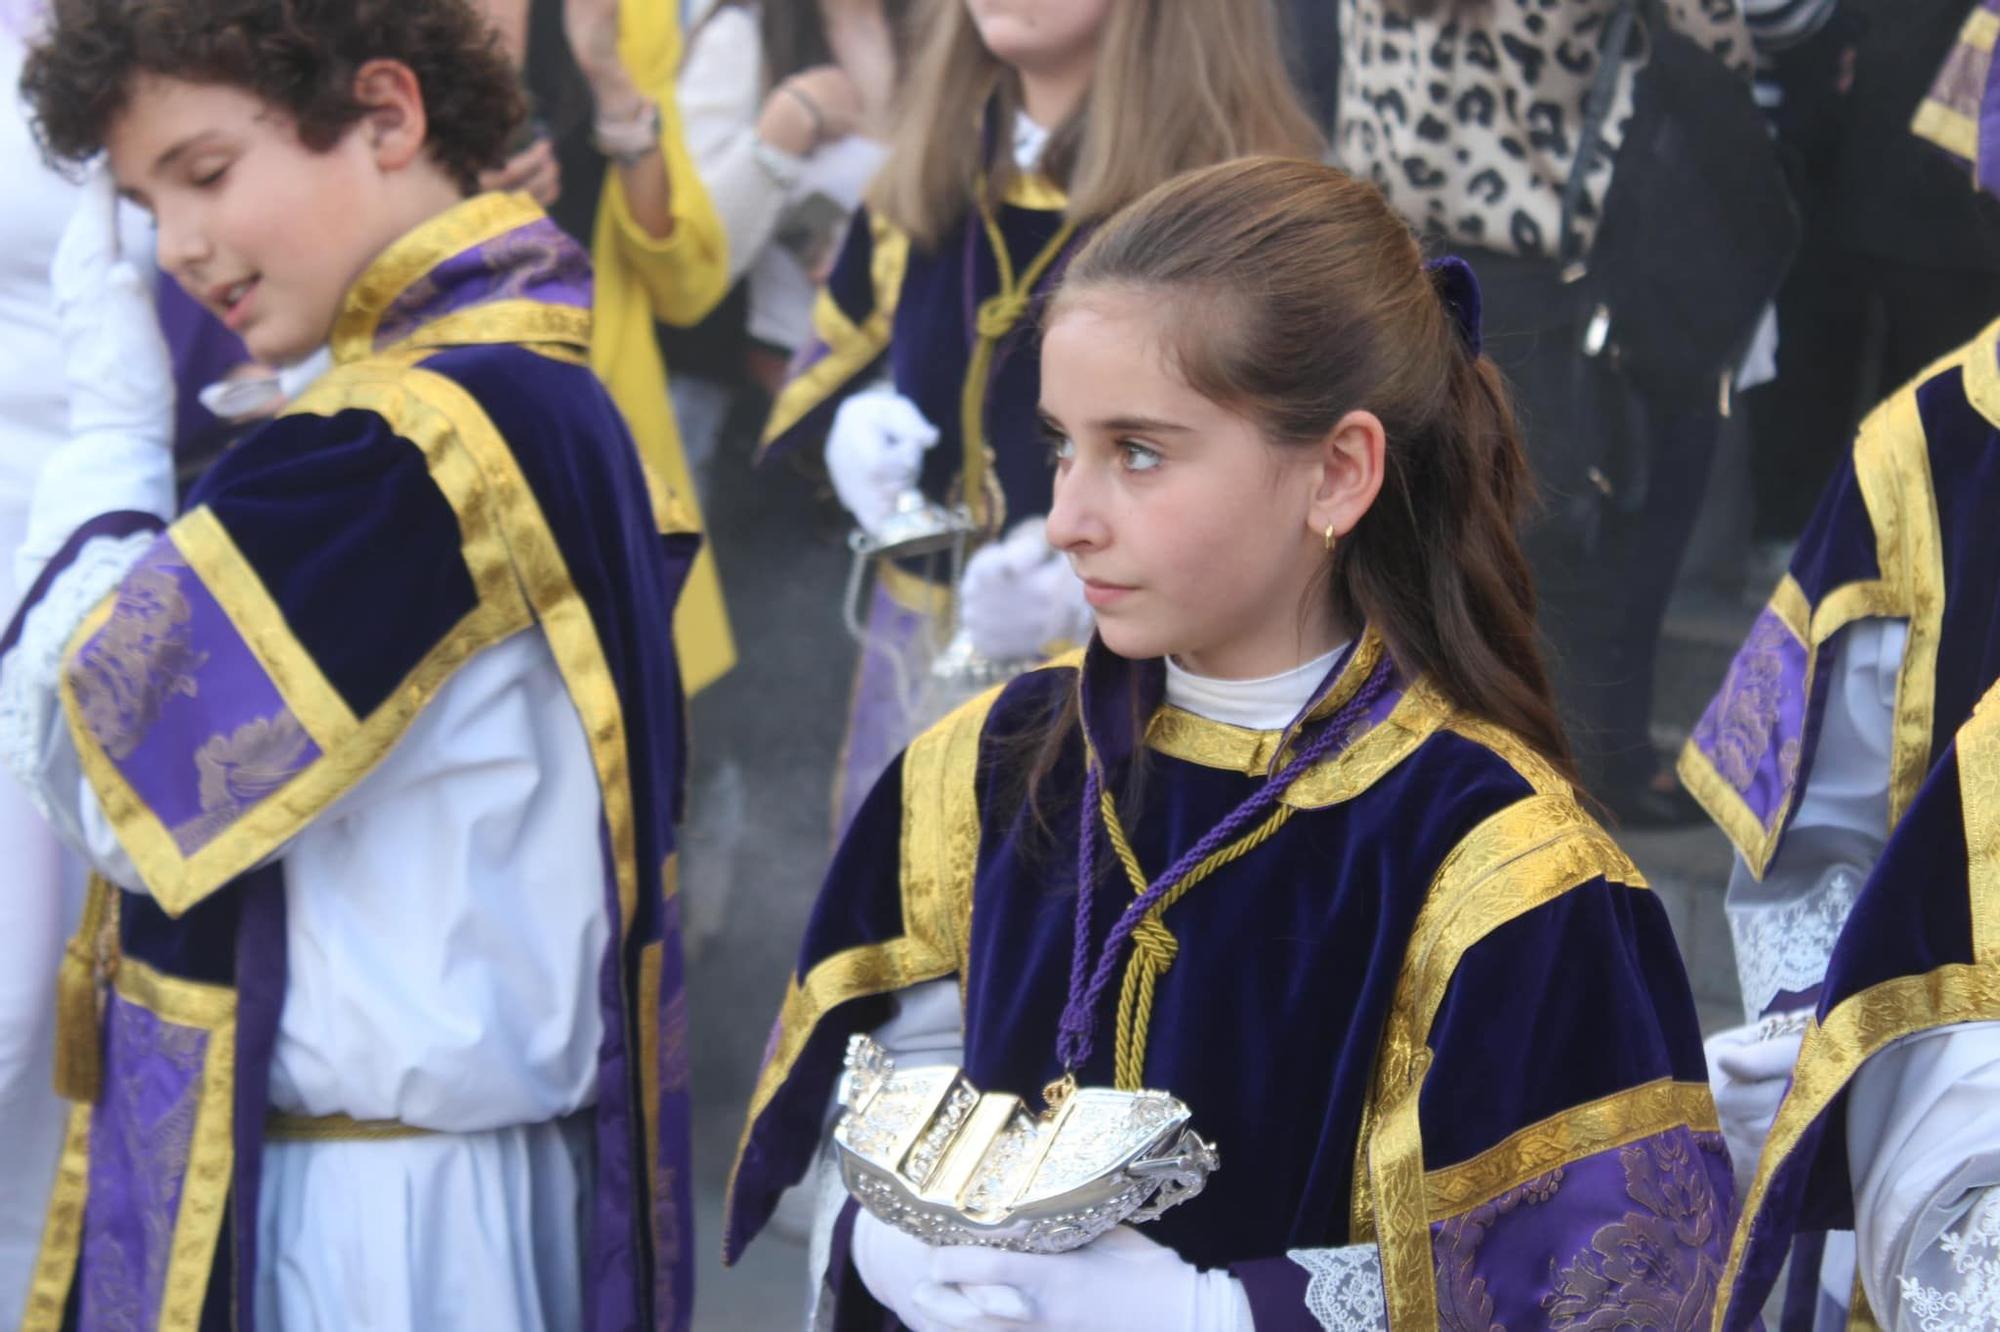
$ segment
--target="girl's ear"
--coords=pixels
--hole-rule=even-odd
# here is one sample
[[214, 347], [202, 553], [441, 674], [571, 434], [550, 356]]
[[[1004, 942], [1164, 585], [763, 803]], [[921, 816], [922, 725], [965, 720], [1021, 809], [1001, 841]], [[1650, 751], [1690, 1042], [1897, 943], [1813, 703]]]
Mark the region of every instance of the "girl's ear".
[[1376, 500], [1384, 480], [1386, 435], [1382, 422], [1371, 412], [1356, 409], [1343, 416], [1320, 442], [1316, 484], [1307, 516], [1313, 537], [1322, 539], [1330, 528], [1335, 539], [1349, 534]]
[[427, 116], [421, 88], [414, 72], [404, 62], [377, 58], [362, 64], [355, 77], [355, 98], [365, 109], [359, 130], [366, 135], [377, 165], [386, 171], [401, 170], [421, 156], [427, 137]]

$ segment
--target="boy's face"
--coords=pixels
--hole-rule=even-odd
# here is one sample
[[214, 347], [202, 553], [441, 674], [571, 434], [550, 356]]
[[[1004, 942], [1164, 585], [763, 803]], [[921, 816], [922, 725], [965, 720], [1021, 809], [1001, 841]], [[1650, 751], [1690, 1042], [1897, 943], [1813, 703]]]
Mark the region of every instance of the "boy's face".
[[326, 152], [311, 151], [298, 137], [291, 118], [243, 89], [141, 74], [134, 84], [127, 107], [109, 128], [106, 145], [114, 178], [122, 192], [153, 214], [158, 231], [158, 263], [244, 340], [252, 356], [269, 364], [300, 360], [327, 341], [348, 287], [402, 228], [382, 225], [384, 179], [368, 143], [368, 123], [360, 121]]

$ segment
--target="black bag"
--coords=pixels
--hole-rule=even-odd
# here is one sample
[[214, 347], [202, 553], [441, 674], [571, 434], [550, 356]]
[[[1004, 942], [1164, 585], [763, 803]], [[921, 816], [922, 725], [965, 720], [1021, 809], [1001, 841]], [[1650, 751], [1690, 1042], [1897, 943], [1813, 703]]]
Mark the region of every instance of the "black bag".
[[[1712, 399], [1745, 350], [1761, 314], [1780, 286], [1799, 241], [1800, 224], [1772, 136], [1745, 82], [1707, 50], [1668, 24], [1659, 0], [1624, 0], [1607, 21], [1572, 172], [1564, 192], [1560, 244], [1568, 273], [1582, 273], [1586, 311], [1585, 352], [1608, 354], [1636, 385], [1665, 402]], [[1634, 85], [1632, 115], [1617, 153], [1599, 224], [1587, 257], [1581, 256], [1573, 220], [1584, 205], [1583, 177], [1600, 152], [1619, 72], [1630, 58], [1634, 23], [1643, 22], [1651, 52]]]

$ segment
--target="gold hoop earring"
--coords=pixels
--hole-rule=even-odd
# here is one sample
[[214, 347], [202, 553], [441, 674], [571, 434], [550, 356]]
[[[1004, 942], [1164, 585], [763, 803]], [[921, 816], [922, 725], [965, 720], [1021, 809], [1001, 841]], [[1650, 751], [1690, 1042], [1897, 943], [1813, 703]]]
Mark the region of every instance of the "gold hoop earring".
[[1324, 530], [1323, 536], [1324, 550], [1330, 553], [1335, 547], [1335, 526], [1330, 522]]

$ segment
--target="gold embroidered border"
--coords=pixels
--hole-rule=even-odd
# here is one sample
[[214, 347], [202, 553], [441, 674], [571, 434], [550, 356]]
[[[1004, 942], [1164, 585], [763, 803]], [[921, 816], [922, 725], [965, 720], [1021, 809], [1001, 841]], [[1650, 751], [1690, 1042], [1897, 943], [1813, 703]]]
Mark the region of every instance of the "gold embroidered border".
[[525, 193], [488, 193], [471, 198], [418, 226], [383, 250], [349, 289], [329, 341], [337, 364], [369, 357], [381, 317], [408, 288], [447, 259], [547, 216]]
[[[1928, 445], [1918, 411], [1914, 386], [1904, 390], [1865, 424], [1855, 447], [1855, 466], [1863, 498], [1876, 533], [1882, 581], [1894, 592], [1872, 603], [1870, 613], [1881, 614], [1886, 601], [1904, 607], [1908, 620], [1907, 645], [1899, 672], [1891, 754], [1889, 827], [1894, 828], [1906, 812], [1930, 766], [1935, 714], [1936, 661], [1944, 609], [1944, 571], [1940, 523], [1929, 466]], [[1814, 633], [1830, 636], [1835, 622], [1822, 623], [1816, 611]], [[1966, 372], [1969, 395], [1973, 371], [1968, 364]], [[1993, 360], [1989, 342], [1984, 360]]]
[[59, 1332], [80, 1256], [83, 1215], [88, 1189], [88, 1148], [92, 1106], [78, 1103], [70, 1107], [65, 1136], [23, 1317], [22, 1332]]
[[1973, 957], [1977, 963], [2000, 963], [2000, 685], [1989, 690], [1956, 737], [1962, 816], [1966, 835], [1970, 916]]
[[1919, 106], [1911, 124], [1911, 132], [1917, 137], [1928, 140], [1955, 156], [1969, 162], [1976, 162], [1978, 154], [1978, 125], [1973, 118], [1941, 102], [1927, 99]]
[[875, 575], [877, 583], [898, 607], [916, 614], [949, 618], [952, 614], [954, 593], [951, 587], [909, 572], [890, 560], [876, 560]]
[[205, 1030], [207, 1042], [189, 1154], [169, 1250], [158, 1323], [161, 1332], [198, 1332], [215, 1251], [233, 1183], [233, 1092], [235, 1084], [236, 994], [230, 989], [167, 976], [129, 956], [121, 959], [113, 983], [119, 997], [174, 1025]]
[[1449, 1219], [1554, 1169], [1683, 1125], [1708, 1133], [1720, 1130], [1709, 1087], [1704, 1083], [1680, 1082], [1663, 1078], [1573, 1108], [1521, 1130], [1471, 1160], [1426, 1174], [1424, 1188], [1428, 1218], [1433, 1222]]
[[[657, 940], [642, 946], [639, 958], [636, 1003], [641, 1112], [644, 1141], [644, 1165], [649, 1192], [658, 1175], [658, 1148], [661, 1095], [659, 1005], [665, 941]], [[652, 1208], [647, 1208], [647, 1225], [653, 1225]]]
[[[432, 477], [458, 517], [465, 557], [479, 599], [475, 607], [430, 650], [383, 704], [348, 736], [190, 856], [183, 856], [169, 829], [140, 798], [90, 733], [67, 678], [60, 692], [81, 765], [120, 841], [157, 903], [176, 917], [280, 847], [370, 770], [401, 736], [421, 708], [471, 654], [535, 622], [516, 580], [500, 525], [500, 513], [532, 499], [525, 486], [489, 493], [469, 452], [457, 444], [461, 423], [417, 398], [411, 385], [440, 377], [360, 362], [331, 371], [293, 406], [292, 413], [329, 414], [351, 407], [374, 410], [424, 453]], [[310, 660], [302, 646], [280, 646], [286, 631], [274, 624], [264, 649], [278, 659]], [[110, 614], [109, 599], [88, 617], [67, 649], [66, 660]], [[469, 429], [486, 420], [482, 413], [464, 423]], [[168, 531], [178, 544], [183, 520]]]
[[322, 751], [328, 751], [350, 739], [359, 728], [359, 721], [306, 649], [289, 630], [283, 613], [213, 511], [204, 506], [184, 514], [172, 527], [168, 537], [220, 607], [290, 710]]
[[1371, 1100], [1364, 1113], [1350, 1226], [1351, 1243], [1374, 1236], [1379, 1246], [1391, 1325], [1426, 1328], [1436, 1323], [1436, 1293], [1430, 1241], [1419, 1105], [1423, 1081], [1432, 1060], [1427, 1034], [1464, 953], [1494, 929], [1598, 877], [1641, 890], [1646, 884], [1628, 858], [1568, 795], [1533, 795], [1485, 820], [1454, 849], [1437, 872], [1417, 920], [1384, 1033]]
[[760, 440], [758, 459], [779, 438], [863, 369], [889, 346], [893, 321], [907, 265], [909, 246], [907, 234], [871, 213], [873, 308], [858, 326], [848, 318], [824, 287], [814, 305], [813, 318], [815, 333], [828, 349], [823, 357], [784, 385], [775, 401]]
[[1014, 172], [1000, 198], [1003, 204], [1033, 210], [1061, 213], [1067, 209], [1069, 202], [1065, 191], [1043, 174]]
[[429, 351], [444, 347], [474, 345], [515, 344], [574, 349], [570, 354], [586, 362], [593, 322], [590, 309], [529, 299], [490, 301], [427, 322], [413, 334], [385, 349], [384, 355], [404, 355], [418, 350]]
[[1001, 690], [996, 687], [961, 706], [913, 742], [901, 759], [903, 805], [900, 889], [904, 935], [881, 943], [856, 946], [819, 961], [801, 981], [795, 976], [788, 984], [769, 1057], [759, 1072], [725, 1193], [724, 1235], [731, 1234], [737, 1174], [754, 1128], [787, 1078], [818, 1023], [834, 1008], [853, 999], [887, 993], [958, 972], [962, 973], [970, 928], [972, 889], [979, 851], [980, 817], [977, 794], [979, 746], [990, 711]]
[[1966, 1022], [2000, 1020], [2000, 968], [1991, 963], [1947, 964], [1926, 974], [1884, 981], [1844, 1000], [1829, 1013], [1823, 1025], [1817, 1021], [1808, 1024], [1790, 1088], [1778, 1110], [1742, 1208], [1728, 1258], [1718, 1288], [1726, 1295], [1717, 1301], [1713, 1327], [1722, 1332], [1733, 1301], [1753, 1226], [1761, 1211], [1776, 1173], [1785, 1165], [1809, 1127], [1823, 1115], [1867, 1059], [1901, 1038], [1929, 1029]]

